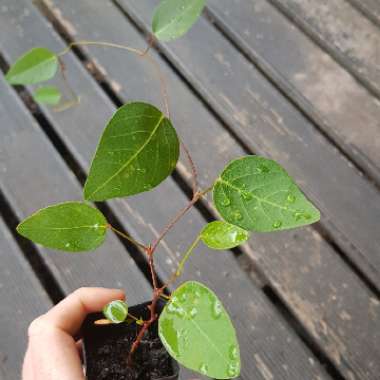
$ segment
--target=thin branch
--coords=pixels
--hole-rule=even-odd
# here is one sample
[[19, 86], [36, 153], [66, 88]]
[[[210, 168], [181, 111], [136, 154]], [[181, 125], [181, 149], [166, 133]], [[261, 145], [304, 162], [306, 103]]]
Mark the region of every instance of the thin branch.
[[64, 83], [69, 92], [72, 99], [64, 103], [53, 108], [53, 111], [57, 112], [61, 112], [71, 107], [79, 104], [80, 103], [80, 99], [75, 92], [71, 86], [67, 77], [66, 72], [66, 68], [64, 63], [60, 57], [58, 59], [60, 70], [61, 75]]
[[136, 246], [136, 247], [141, 248], [145, 251], [147, 251], [149, 247], [148, 247], [143, 244], [138, 242], [131, 237], [109, 224], [108, 227], [114, 232]]
[[183, 149], [189, 162], [191, 170], [192, 176], [192, 186], [193, 196], [197, 193], [198, 189], [198, 176], [196, 167], [194, 162], [188, 149], [182, 140], [180, 142]]
[[189, 247], [185, 253], [176, 270], [172, 275], [168, 281], [162, 288], [166, 288], [173, 284], [180, 275], [182, 274], [184, 266], [186, 262], [189, 258], [191, 254], [199, 242], [201, 238], [200, 234], [199, 234]]
[[160, 82], [160, 87], [165, 109], [166, 114], [168, 118], [170, 118], [170, 114], [168, 97], [168, 93], [165, 78], [158, 64], [149, 53], [150, 48], [153, 46], [154, 41], [152, 38], [147, 48], [143, 50], [124, 45], [109, 42], [99, 41], [90, 41], [86, 40], [74, 41], [68, 44], [68, 45], [62, 52], [58, 53], [59, 58], [60, 57], [68, 53], [73, 47], [78, 46], [98, 46], [115, 48], [128, 51], [148, 60], [153, 66], [156, 71], [158, 77]]
[[188, 210], [198, 201], [200, 197], [200, 193], [196, 193], [195, 195], [189, 203], [181, 210], [178, 213], [164, 228], [155, 241], [152, 245], [152, 251], [154, 252], [160, 242], [166, 235], [170, 230], [178, 221], [183, 215], [185, 215]]

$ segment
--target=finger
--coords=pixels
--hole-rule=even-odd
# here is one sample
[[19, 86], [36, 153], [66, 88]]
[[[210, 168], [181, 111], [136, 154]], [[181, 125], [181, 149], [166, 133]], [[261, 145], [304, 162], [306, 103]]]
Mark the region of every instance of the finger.
[[44, 334], [35, 335], [30, 338], [30, 351], [33, 368], [34, 380], [85, 380], [83, 373], [81, 361], [77, 349], [76, 343], [73, 338], [62, 330], [56, 328], [46, 329]]
[[119, 290], [115, 290], [100, 288], [81, 288], [70, 295], [45, 314], [33, 321], [29, 328], [29, 347], [33, 369], [34, 379], [43, 380], [84, 380], [80, 357], [78, 354], [77, 346], [73, 336], [79, 329], [84, 319], [88, 313], [101, 310], [108, 302], [118, 299], [124, 299], [124, 293]]
[[80, 340], [76, 341], [76, 348], [81, 361], [82, 363], [83, 361], [83, 342], [81, 338]]
[[34, 380], [33, 368], [32, 364], [30, 351], [29, 346], [24, 357], [24, 358], [22, 370], [22, 380]]
[[105, 305], [113, 300], [124, 299], [125, 295], [123, 291], [116, 289], [94, 288], [81, 288], [72, 293], [44, 315], [40, 317], [42, 323], [51, 326], [61, 329], [70, 335], [76, 334], [87, 314], [93, 312], [100, 311]]

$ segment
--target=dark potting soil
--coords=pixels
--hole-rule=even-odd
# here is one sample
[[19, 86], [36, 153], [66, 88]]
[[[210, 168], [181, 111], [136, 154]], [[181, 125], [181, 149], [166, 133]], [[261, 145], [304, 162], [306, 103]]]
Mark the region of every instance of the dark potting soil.
[[[134, 354], [132, 366], [128, 366], [128, 357], [131, 346], [135, 339], [140, 328], [136, 323], [126, 323], [107, 325], [95, 325], [93, 321], [104, 318], [101, 313], [95, 313], [88, 316], [82, 328], [84, 347], [84, 353], [86, 369], [86, 376], [88, 380], [170, 380], [177, 379], [178, 373], [178, 366], [173, 361], [159, 339], [157, 330], [158, 326], [157, 322], [152, 325]], [[149, 313], [146, 303], [129, 308], [129, 312], [133, 315], [144, 319], [148, 319]]]

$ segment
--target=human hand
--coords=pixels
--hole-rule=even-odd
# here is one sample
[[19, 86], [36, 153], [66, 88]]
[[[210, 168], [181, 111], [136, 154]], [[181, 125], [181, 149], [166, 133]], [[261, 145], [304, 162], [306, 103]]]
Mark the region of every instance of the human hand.
[[125, 296], [123, 291], [115, 289], [95, 288], [80, 288], [64, 299], [49, 311], [36, 319], [30, 324], [28, 332], [29, 338], [28, 346], [24, 361], [22, 375], [22, 380], [84, 380], [84, 378], [80, 356], [80, 342], [76, 342], [74, 337], [78, 332], [84, 319], [88, 313], [100, 311], [106, 304], [114, 300], [123, 300]]

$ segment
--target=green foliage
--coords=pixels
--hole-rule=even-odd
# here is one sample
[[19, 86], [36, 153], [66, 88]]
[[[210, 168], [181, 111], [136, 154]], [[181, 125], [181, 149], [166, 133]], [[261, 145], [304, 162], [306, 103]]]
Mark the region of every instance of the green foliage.
[[162, 0], [156, 9], [153, 17], [152, 26], [153, 32], [158, 39], [162, 41], [169, 41], [180, 37], [186, 33], [197, 20], [200, 16], [203, 9], [206, 3], [206, 0]]
[[5, 77], [8, 83], [15, 85], [25, 85], [37, 83], [51, 79], [56, 73], [58, 66], [58, 60], [57, 55], [45, 48], [38, 47], [30, 50], [18, 59], [9, 69]]
[[103, 313], [106, 318], [110, 321], [115, 324], [121, 323], [125, 321], [128, 315], [128, 307], [127, 303], [120, 300], [115, 300], [106, 305], [103, 309]]
[[58, 104], [61, 98], [61, 94], [59, 90], [56, 87], [52, 86], [44, 86], [46, 87], [41, 87], [36, 90], [33, 96], [34, 100], [39, 103], [41, 104], [45, 104], [54, 105]]
[[171, 122], [156, 108], [149, 104], [137, 102], [127, 104], [119, 108], [113, 116], [104, 131], [98, 146], [84, 189], [84, 199], [99, 201], [117, 197], [127, 196], [150, 190], [162, 182], [174, 170], [179, 154], [179, 141]]
[[240, 372], [240, 357], [239, 348], [234, 328], [228, 315], [218, 298], [213, 292], [201, 283], [190, 281], [184, 283], [172, 293], [171, 299], [165, 307], [159, 318], [159, 337], [171, 356], [184, 366], [209, 377], [220, 379], [230, 379], [238, 376]]
[[282, 167], [274, 161], [258, 156], [246, 156], [229, 163], [215, 183], [213, 191], [214, 204], [221, 215], [226, 221], [247, 230], [252, 230], [260, 232], [266, 232], [289, 229], [313, 223], [320, 219], [320, 213], [306, 198], [292, 179]]
[[249, 237], [249, 233], [245, 230], [237, 226], [227, 223], [223, 221], [214, 221], [207, 224], [203, 229], [201, 233], [201, 238], [204, 243], [209, 247], [213, 249], [220, 249], [220, 250], [233, 248], [247, 241]]
[[107, 221], [101, 212], [94, 208], [84, 203], [78, 202], [66, 202], [45, 208], [38, 211], [26, 219], [18, 225], [17, 230], [21, 235], [33, 241], [46, 247], [71, 252], [76, 252], [92, 250], [101, 245], [104, 241], [107, 227]]

